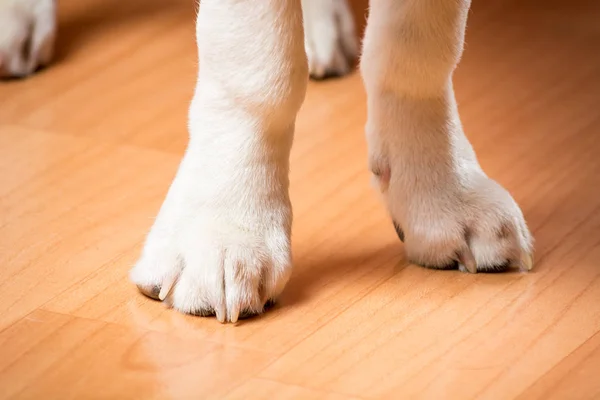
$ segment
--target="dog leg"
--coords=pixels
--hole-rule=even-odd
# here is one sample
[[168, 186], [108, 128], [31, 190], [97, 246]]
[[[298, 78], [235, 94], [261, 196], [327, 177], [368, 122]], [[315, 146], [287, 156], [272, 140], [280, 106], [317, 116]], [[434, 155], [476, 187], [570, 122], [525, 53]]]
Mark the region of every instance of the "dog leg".
[[56, 12], [54, 0], [0, 0], [0, 78], [13, 77], [24, 77], [33, 73], [39, 67], [47, 65], [52, 59], [56, 28]]
[[147, 239], [140, 259], [131, 272], [131, 278], [146, 295], [168, 301], [178, 311], [201, 315], [216, 315], [218, 320], [236, 322], [241, 315], [261, 313], [266, 302], [278, 296], [289, 278], [291, 270], [290, 237], [292, 213], [288, 192], [288, 165], [296, 114], [304, 98], [308, 76], [308, 69], [303, 43], [303, 31], [300, 1], [260, 0], [252, 1], [202, 0], [197, 20], [197, 40], [199, 55], [199, 70], [196, 91], [189, 110], [190, 142], [176, 176]]
[[368, 96], [368, 120], [366, 128], [370, 167], [410, 259], [415, 263], [436, 268], [458, 267], [471, 272], [504, 269], [511, 265], [531, 269], [532, 240], [520, 209], [507, 191], [485, 175], [479, 165], [472, 147], [463, 132], [452, 85], [452, 74], [462, 54], [466, 21], [471, 0], [377, 0], [372, 3], [365, 36], [361, 69]]
[[359, 53], [359, 46], [353, 16], [346, 0], [302, 0], [302, 6], [304, 22], [305, 40], [305, 46], [308, 59], [310, 76], [315, 79], [321, 79], [331, 76], [342, 76], [350, 72], [352, 65]]

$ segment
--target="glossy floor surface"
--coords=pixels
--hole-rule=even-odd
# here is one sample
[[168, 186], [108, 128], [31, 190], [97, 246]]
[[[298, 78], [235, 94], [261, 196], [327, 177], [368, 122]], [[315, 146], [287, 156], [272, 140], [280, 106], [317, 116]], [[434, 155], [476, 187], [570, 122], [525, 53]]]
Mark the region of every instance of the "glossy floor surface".
[[427, 270], [408, 263], [393, 228], [369, 183], [364, 139], [365, 97], [359, 76], [311, 84], [299, 117], [291, 165], [291, 196], [295, 207], [294, 244], [295, 273], [279, 304], [264, 316], [225, 326], [212, 319], [181, 315], [140, 295], [126, 278], [187, 145], [186, 115], [196, 75], [193, 0], [67, 1], [61, 2], [58, 59], [52, 67], [27, 80], [0, 83], [0, 398], [90, 399], [95, 398], [177, 398], [284, 399], [288, 398], [561, 399], [600, 398], [600, 9], [597, 1], [483, 1], [473, 4], [464, 58], [454, 80], [464, 125], [486, 172], [506, 186], [520, 203], [536, 240], [536, 267], [531, 273], [479, 274]]

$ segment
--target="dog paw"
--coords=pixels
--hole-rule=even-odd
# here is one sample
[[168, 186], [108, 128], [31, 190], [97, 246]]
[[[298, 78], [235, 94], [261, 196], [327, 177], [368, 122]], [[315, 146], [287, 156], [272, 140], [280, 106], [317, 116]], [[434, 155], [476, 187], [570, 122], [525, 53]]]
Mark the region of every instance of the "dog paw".
[[56, 28], [56, 13], [54, 0], [0, 0], [0, 78], [29, 76], [39, 68], [48, 64], [52, 59]]
[[305, 47], [308, 59], [310, 76], [315, 79], [321, 79], [332, 76], [342, 76], [350, 72], [352, 65], [359, 53], [359, 45], [352, 14], [346, 0], [302, 0], [304, 23]]
[[372, 130], [368, 136], [370, 144], [370, 165], [376, 185], [381, 192], [399, 237], [404, 242], [407, 256], [410, 261], [423, 266], [441, 269], [458, 268], [472, 273], [480, 271], [502, 271], [514, 266], [529, 271], [532, 267], [532, 239], [521, 210], [509, 193], [500, 185], [486, 176], [479, 166], [472, 148], [463, 133], [455, 111], [450, 110], [450, 115], [445, 115], [428, 102], [422, 112], [411, 106], [403, 107], [397, 112], [399, 124], [393, 129]]
[[508, 192], [494, 181], [484, 176], [480, 176], [474, 186], [454, 192], [438, 193], [431, 199], [431, 192], [414, 193], [412, 202], [406, 207], [411, 211], [398, 213], [394, 217], [394, 225], [399, 237], [405, 244], [408, 258], [413, 262], [427, 267], [443, 269], [458, 268], [463, 271], [474, 273], [479, 271], [500, 272], [514, 266], [529, 271], [532, 267], [532, 240], [520, 209]]
[[148, 236], [140, 259], [129, 275], [141, 292], [152, 298], [164, 300], [174, 308], [184, 313], [205, 316], [215, 315], [220, 322], [236, 322], [239, 318], [261, 313], [267, 303], [276, 299], [283, 289], [291, 273], [290, 236], [292, 215], [287, 189], [287, 182], [273, 183], [273, 165], [265, 165], [263, 161], [251, 162], [244, 165], [230, 161], [220, 164], [216, 158], [207, 164], [210, 154], [189, 148], [157, 218]]

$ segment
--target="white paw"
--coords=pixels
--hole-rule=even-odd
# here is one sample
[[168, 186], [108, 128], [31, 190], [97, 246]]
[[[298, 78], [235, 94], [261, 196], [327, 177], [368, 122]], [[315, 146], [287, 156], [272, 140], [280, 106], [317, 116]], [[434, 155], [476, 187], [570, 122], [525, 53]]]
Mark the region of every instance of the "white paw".
[[352, 14], [346, 0], [302, 0], [304, 23], [305, 47], [309, 63], [309, 71], [312, 78], [320, 79], [330, 76], [342, 76], [350, 72], [352, 65], [359, 53], [359, 45]]
[[52, 58], [56, 28], [56, 13], [54, 0], [0, 0], [0, 77], [24, 77], [33, 73], [37, 68], [48, 64]]
[[424, 266], [444, 269], [457, 267], [462, 270], [470, 272], [485, 271], [502, 271], [512, 267], [528, 270], [532, 268], [531, 247], [532, 240], [521, 211], [508, 192], [494, 181], [481, 175], [473, 179], [473, 186], [455, 191], [433, 193], [429, 190], [412, 194], [413, 199], [406, 207], [411, 211], [394, 216], [394, 224], [399, 237], [404, 241], [409, 260]]
[[[215, 315], [218, 320], [236, 322], [240, 317], [261, 313], [268, 302], [276, 299], [283, 289], [291, 273], [290, 234], [292, 213], [287, 191], [287, 177], [281, 182], [273, 182], [273, 171], [277, 169], [261, 160], [241, 164], [227, 159], [222, 163], [203, 148], [190, 146], [158, 216], [148, 236], [140, 259], [131, 272], [131, 279], [143, 293], [156, 299], [164, 300], [181, 312], [202, 316]], [[239, 157], [232, 148], [232, 157]]]
[[[395, 131], [372, 131], [367, 135], [370, 146], [370, 167], [390, 213], [399, 237], [404, 242], [408, 258], [414, 263], [433, 268], [457, 268], [468, 272], [505, 270], [510, 267], [518, 267], [529, 271], [532, 267], [532, 238], [520, 209], [509, 193], [497, 183], [486, 176], [479, 166], [474, 153], [463, 133], [455, 109], [446, 114], [430, 102], [425, 101], [417, 107], [412, 105], [400, 108], [399, 120], [404, 121], [394, 127]], [[448, 136], [444, 135], [445, 130], [454, 131]]]

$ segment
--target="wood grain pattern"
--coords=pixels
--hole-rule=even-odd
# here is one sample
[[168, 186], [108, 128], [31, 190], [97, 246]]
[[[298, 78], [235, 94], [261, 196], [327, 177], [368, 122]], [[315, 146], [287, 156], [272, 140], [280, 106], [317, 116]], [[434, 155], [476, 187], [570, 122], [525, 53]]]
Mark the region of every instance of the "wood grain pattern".
[[295, 210], [293, 238], [295, 273], [279, 305], [263, 316], [234, 325], [221, 325], [214, 320], [181, 315], [139, 295], [126, 277], [175, 172], [187, 140], [186, 115], [196, 73], [193, 2], [186, 0], [117, 1], [113, 0], [61, 1], [58, 60], [52, 67], [27, 80], [0, 83], [0, 398], [131, 398], [328, 399], [367, 398], [594, 399], [600, 397], [600, 35], [600, 4], [592, 1], [495, 0], [473, 4], [464, 58], [454, 80], [464, 125], [486, 171], [508, 188], [520, 203], [536, 239], [536, 267], [532, 273], [464, 275], [454, 271], [431, 271], [407, 263], [393, 228], [369, 183], [363, 129], [366, 113], [364, 91], [357, 73], [343, 79], [309, 84], [306, 101], [299, 115], [291, 165], [291, 195]]

